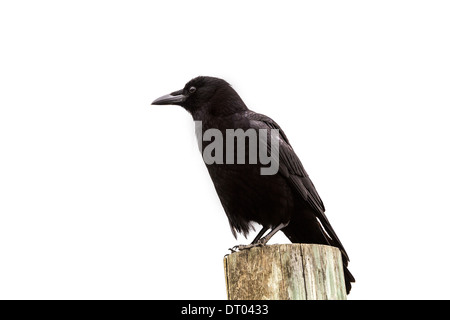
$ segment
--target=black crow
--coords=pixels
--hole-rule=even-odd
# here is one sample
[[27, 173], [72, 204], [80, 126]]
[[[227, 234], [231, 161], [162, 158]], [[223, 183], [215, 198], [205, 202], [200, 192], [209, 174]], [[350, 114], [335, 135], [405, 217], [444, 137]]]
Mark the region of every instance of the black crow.
[[[191, 80], [180, 90], [156, 99], [152, 104], [157, 105], [176, 104], [186, 109], [196, 122], [197, 136], [206, 165], [229, 221], [234, 237], [237, 232], [247, 235], [255, 222], [262, 225], [262, 229], [250, 245], [241, 245], [238, 249], [246, 249], [258, 245], [264, 245], [280, 229], [294, 243], [308, 243], [332, 245], [339, 248], [342, 254], [347, 293], [349, 293], [354, 279], [347, 267], [349, 259], [347, 253], [325, 215], [325, 208], [321, 199], [298, 157], [295, 153], [286, 136], [277, 123], [267, 116], [250, 111], [235, 90], [224, 80], [218, 78], [201, 76]], [[260, 159], [250, 162], [250, 134], [245, 139], [245, 162], [237, 163], [236, 154], [230, 155], [231, 151], [235, 153], [237, 149], [228, 149], [224, 146], [220, 147], [218, 143], [220, 139], [216, 136], [205, 139], [205, 134], [209, 129], [214, 129], [225, 137], [229, 136], [230, 131], [241, 129], [246, 133], [253, 129], [259, 137], [266, 135], [266, 150], [278, 152], [276, 163], [278, 169], [275, 173], [262, 174], [261, 168], [267, 168], [267, 162], [263, 163]], [[214, 143], [218, 146], [213, 151], [207, 146]], [[205, 159], [205, 151], [211, 151], [209, 160]], [[263, 149], [263, 144], [258, 146], [259, 150]], [[272, 135], [273, 131], [279, 135]], [[268, 234], [263, 236], [269, 230]]]

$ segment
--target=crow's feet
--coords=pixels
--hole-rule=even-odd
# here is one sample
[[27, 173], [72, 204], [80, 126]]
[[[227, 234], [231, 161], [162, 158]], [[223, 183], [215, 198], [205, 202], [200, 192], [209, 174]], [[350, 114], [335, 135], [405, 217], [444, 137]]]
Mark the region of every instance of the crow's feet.
[[264, 244], [265, 243], [258, 242], [254, 244], [242, 245], [237, 245], [229, 249], [231, 252], [232, 253], [239, 251], [247, 250], [252, 248], [255, 247], [263, 246]]

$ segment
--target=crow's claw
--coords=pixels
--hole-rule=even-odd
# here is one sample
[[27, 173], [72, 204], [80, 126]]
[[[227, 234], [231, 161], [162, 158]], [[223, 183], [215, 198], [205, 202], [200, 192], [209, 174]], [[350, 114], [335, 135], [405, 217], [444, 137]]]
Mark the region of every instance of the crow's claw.
[[262, 246], [265, 244], [258, 242], [254, 244], [242, 245], [237, 245], [229, 249], [231, 252], [232, 253], [239, 251], [247, 250], [252, 248], [255, 247]]

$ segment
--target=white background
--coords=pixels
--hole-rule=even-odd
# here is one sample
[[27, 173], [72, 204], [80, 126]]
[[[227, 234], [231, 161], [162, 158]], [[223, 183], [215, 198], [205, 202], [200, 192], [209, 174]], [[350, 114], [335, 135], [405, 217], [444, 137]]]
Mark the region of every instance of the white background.
[[[225, 215], [196, 146], [193, 122], [188, 113], [178, 106], [149, 106], [155, 98], [183, 87], [188, 80], [199, 75], [222, 77], [232, 84], [252, 110], [268, 115], [282, 126], [316, 186], [326, 206], [328, 217], [351, 257], [350, 268], [357, 281], [348, 299], [450, 299], [449, 210], [450, 6], [446, 1], [278, 1], [188, 1], [137, 1], [1, 1], [0, 8], [0, 299], [226, 299], [222, 259], [229, 247], [252, 240], [232, 237]], [[281, 234], [270, 243], [288, 242]]]

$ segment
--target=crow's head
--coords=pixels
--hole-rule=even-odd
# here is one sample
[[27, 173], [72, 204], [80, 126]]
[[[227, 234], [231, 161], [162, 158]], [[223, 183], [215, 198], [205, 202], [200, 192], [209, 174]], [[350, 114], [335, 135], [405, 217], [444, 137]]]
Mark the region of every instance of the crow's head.
[[180, 105], [193, 115], [199, 112], [203, 113], [210, 113], [214, 115], [223, 115], [247, 109], [244, 103], [234, 89], [224, 80], [212, 77], [199, 76], [189, 81], [182, 89], [161, 97], [152, 102], [153, 105], [164, 105], [171, 104]]

